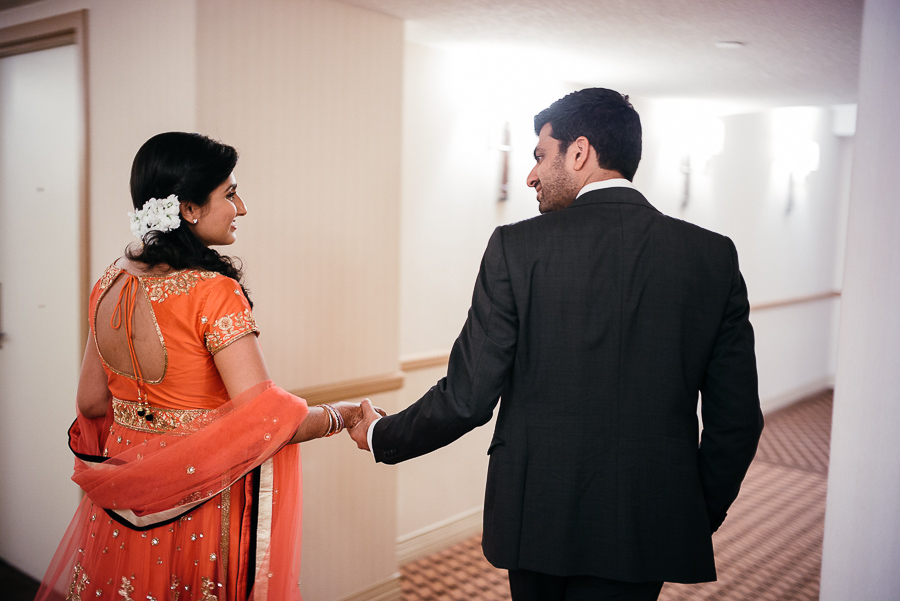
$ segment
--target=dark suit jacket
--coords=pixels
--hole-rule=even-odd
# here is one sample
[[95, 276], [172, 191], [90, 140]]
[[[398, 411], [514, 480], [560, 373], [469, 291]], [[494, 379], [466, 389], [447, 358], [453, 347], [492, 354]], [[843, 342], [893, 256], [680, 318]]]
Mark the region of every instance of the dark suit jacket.
[[[434, 451], [489, 420], [501, 396], [496, 432], [488, 450], [490, 459], [485, 499], [483, 549], [488, 560], [499, 568], [532, 570], [555, 575], [590, 575], [626, 581], [698, 582], [716, 579], [711, 534], [721, 524], [754, 455], [763, 424], [759, 405], [753, 331], [748, 320], [749, 306], [734, 244], [727, 238], [659, 213], [638, 191], [622, 187], [587, 192], [568, 208], [495, 229], [485, 252], [466, 323], [451, 352], [447, 376], [408, 409], [378, 421], [372, 434], [375, 459], [389, 464]], [[702, 395], [703, 433], [698, 447], [697, 393]]]

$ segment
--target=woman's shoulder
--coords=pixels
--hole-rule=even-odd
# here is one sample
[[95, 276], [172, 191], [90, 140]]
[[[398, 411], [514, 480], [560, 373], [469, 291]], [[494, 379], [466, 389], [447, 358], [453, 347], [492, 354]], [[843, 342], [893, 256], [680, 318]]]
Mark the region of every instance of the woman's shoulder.
[[173, 269], [167, 265], [150, 266], [123, 256], [112, 263], [105, 271], [96, 286], [101, 292], [109, 287], [123, 272], [137, 278], [145, 289], [151, 301], [159, 303], [171, 297], [184, 296], [206, 289], [211, 290], [220, 286], [228, 287], [239, 286], [233, 279], [217, 272], [195, 268]]
[[222, 282], [230, 279], [217, 272], [188, 268], [160, 274], [149, 274], [139, 275], [138, 278], [147, 292], [151, 301], [162, 302], [170, 297], [185, 296], [204, 291], [211, 291], [222, 284]]
[[107, 289], [115, 280], [119, 274], [123, 272], [122, 268], [118, 266], [118, 260], [107, 267], [103, 274], [95, 284], [95, 291], [102, 291]]

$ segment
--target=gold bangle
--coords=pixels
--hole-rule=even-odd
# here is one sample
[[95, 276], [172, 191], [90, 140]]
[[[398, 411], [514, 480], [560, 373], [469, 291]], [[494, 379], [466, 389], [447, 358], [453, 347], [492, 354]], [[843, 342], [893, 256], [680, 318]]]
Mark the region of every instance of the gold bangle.
[[343, 417], [339, 411], [335, 407], [331, 406], [329, 407], [334, 411], [336, 419], [338, 424], [336, 433], [338, 433], [344, 429], [345, 425]]
[[332, 431], [334, 427], [334, 420], [332, 415], [330, 411], [328, 410], [327, 405], [323, 405], [323, 409], [325, 413], [328, 417], [328, 426], [325, 433], [322, 437], [328, 437], [332, 435]]
[[340, 432], [343, 428], [343, 421], [338, 411], [333, 407], [325, 403], [323, 406], [329, 414], [331, 422], [331, 426], [325, 436], [326, 437], [332, 436]]

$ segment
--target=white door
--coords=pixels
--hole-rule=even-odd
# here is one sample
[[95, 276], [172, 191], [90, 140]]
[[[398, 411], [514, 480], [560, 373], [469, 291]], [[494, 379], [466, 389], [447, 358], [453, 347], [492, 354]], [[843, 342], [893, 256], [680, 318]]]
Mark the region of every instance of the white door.
[[43, 575], [81, 496], [71, 479], [73, 457], [67, 447], [66, 431], [74, 417], [74, 401], [81, 356], [80, 324], [86, 317], [79, 314], [79, 199], [83, 123], [76, 46], [68, 46], [0, 58], [0, 329], [4, 334], [0, 351], [0, 557], [39, 580]]

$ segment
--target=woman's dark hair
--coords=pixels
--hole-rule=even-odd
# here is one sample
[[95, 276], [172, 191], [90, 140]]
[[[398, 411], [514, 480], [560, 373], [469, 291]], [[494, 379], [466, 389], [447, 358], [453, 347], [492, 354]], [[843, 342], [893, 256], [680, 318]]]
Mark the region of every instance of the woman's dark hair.
[[[173, 194], [181, 201], [189, 201], [201, 207], [207, 205], [211, 193], [228, 179], [237, 164], [238, 156], [236, 149], [197, 133], [168, 132], [156, 135], [143, 144], [133, 160], [130, 184], [133, 207], [140, 210], [150, 198], [164, 199]], [[127, 258], [152, 266], [166, 264], [174, 270], [192, 268], [217, 272], [238, 281], [249, 301], [248, 291], [244, 287], [240, 262], [205, 246], [182, 221], [182, 225], [168, 232], [151, 231], [143, 236], [143, 247], [126, 249]]]
[[642, 150], [642, 132], [640, 118], [627, 97], [613, 90], [599, 88], [587, 88], [570, 94], [558, 100], [536, 115], [534, 119], [535, 134], [538, 135], [545, 124], [551, 124], [551, 137], [559, 141], [559, 152], [564, 153], [570, 144], [581, 136], [585, 136], [597, 153], [598, 163], [601, 168], [618, 172], [627, 180], [632, 180], [640, 162]]

